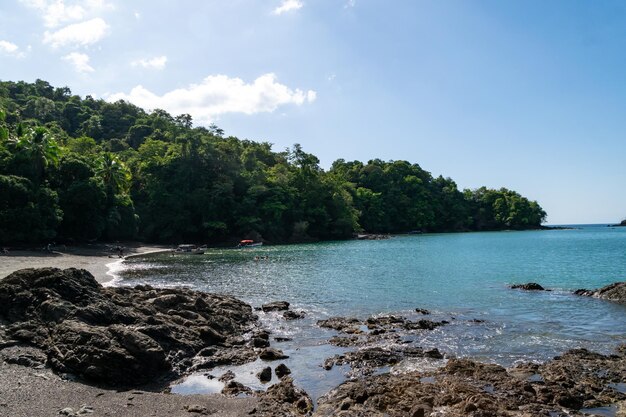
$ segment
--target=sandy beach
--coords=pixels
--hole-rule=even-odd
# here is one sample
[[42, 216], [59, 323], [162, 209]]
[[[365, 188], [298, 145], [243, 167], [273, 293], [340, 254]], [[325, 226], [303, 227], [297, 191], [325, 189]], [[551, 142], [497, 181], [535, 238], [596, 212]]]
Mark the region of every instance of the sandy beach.
[[[110, 267], [123, 260], [112, 248], [118, 244], [89, 244], [91, 245], [56, 247], [51, 252], [30, 250], [9, 250], [9, 254], [0, 254], [0, 280], [11, 273], [21, 269], [28, 268], [55, 267], [63, 269], [68, 268], [78, 268], [87, 270], [102, 284], [110, 281], [115, 277], [110, 272]], [[124, 258], [131, 256], [153, 252], [168, 250], [167, 246], [146, 244], [133, 242], [134, 243], [120, 243], [124, 248]]]

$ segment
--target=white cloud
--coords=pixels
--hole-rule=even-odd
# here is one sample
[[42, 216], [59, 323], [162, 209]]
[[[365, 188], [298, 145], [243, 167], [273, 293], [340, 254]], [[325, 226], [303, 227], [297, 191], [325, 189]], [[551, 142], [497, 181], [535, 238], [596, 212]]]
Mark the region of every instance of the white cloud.
[[94, 68], [89, 65], [89, 58], [88, 54], [73, 52], [64, 56], [62, 59], [71, 63], [76, 71], [82, 73], [93, 72]]
[[209, 123], [222, 114], [231, 113], [253, 114], [263, 112], [273, 112], [280, 106], [290, 104], [300, 105], [312, 102], [316, 99], [316, 92], [311, 90], [305, 92], [299, 89], [293, 90], [277, 81], [275, 74], [269, 73], [259, 77], [251, 83], [245, 83], [241, 78], [232, 78], [225, 75], [212, 75], [207, 77], [199, 84], [193, 84], [186, 88], [176, 89], [160, 96], [139, 85], [133, 88], [129, 94], [122, 93], [112, 94], [107, 97], [108, 101], [126, 100], [146, 109], [162, 108], [175, 115], [189, 113], [200, 123]]
[[298, 0], [283, 0], [280, 6], [273, 10], [273, 14], [278, 15], [294, 10], [297, 10], [303, 7], [303, 5], [302, 1]]
[[43, 42], [46, 44], [50, 44], [54, 49], [62, 46], [87, 46], [97, 42], [103, 38], [107, 33], [109, 27], [103, 19], [99, 18], [95, 18], [90, 20], [74, 24], [69, 25], [54, 32], [45, 31]]
[[[19, 46], [9, 41], [4, 40], [0, 40], [0, 53], [13, 56], [19, 58], [23, 58], [27, 55], [20, 50]], [[30, 45], [27, 49], [27, 51], [30, 51]]]
[[131, 62], [131, 66], [136, 67], [140, 67], [152, 69], [156, 69], [160, 70], [164, 68], [166, 64], [167, 60], [167, 56], [161, 56], [148, 59], [141, 59]]
[[356, 4], [356, 0], [347, 0], [346, 5], [345, 3], [344, 8], [351, 8], [355, 6]]
[[105, 0], [88, 0], [74, 1], [56, 0], [19, 0], [24, 4], [29, 7], [36, 10], [40, 14], [44, 21], [44, 25], [49, 28], [54, 28], [69, 22], [81, 20], [107, 9], [113, 8], [113, 6]]
[[0, 40], [0, 51], [10, 54], [12, 54], [18, 51], [19, 47], [15, 44], [5, 40]]

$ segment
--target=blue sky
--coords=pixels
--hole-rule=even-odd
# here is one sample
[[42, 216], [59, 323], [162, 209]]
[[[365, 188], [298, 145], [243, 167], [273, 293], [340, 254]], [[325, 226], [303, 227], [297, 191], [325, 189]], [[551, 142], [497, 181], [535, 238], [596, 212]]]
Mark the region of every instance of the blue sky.
[[9, 0], [0, 3], [0, 80], [46, 80], [56, 86], [69, 86], [74, 93], [109, 99], [127, 99], [147, 109], [164, 108], [173, 114], [192, 113], [196, 124], [216, 123], [230, 135], [273, 143], [276, 151], [297, 143], [319, 157], [324, 168], [338, 158], [366, 161], [373, 158], [414, 161], [433, 174], [452, 177], [461, 188], [506, 187], [538, 201], [548, 213], [549, 224], [612, 222], [626, 218], [626, 139], [626, 3], [619, 1], [508, 1], [240, 0], [217, 1]]

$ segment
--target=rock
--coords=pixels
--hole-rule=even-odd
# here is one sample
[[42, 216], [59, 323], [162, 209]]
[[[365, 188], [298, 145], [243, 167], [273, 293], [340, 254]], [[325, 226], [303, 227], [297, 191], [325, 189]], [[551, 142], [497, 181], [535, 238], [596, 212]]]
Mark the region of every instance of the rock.
[[76, 414], [72, 408], [68, 407], [61, 409], [59, 412], [60, 415], [69, 416], [75, 416]]
[[[19, 270], [0, 280], [0, 320], [4, 325], [5, 339], [22, 341], [40, 349], [47, 357], [47, 364], [58, 372], [77, 375], [89, 381], [122, 387], [134, 386], [161, 378], [174, 379], [196, 366], [217, 363], [223, 364], [254, 360], [255, 354], [251, 348], [225, 342], [229, 340], [238, 340], [256, 325], [257, 319], [250, 306], [232, 297], [204, 293], [183, 289], [155, 289], [149, 286], [139, 286], [135, 288], [103, 288], [86, 270], [72, 269], [43, 268]], [[31, 367], [34, 363], [24, 358], [18, 362]]]
[[266, 348], [259, 354], [259, 358], [265, 360], [270, 361], [284, 359], [288, 358], [290, 356], [285, 355], [281, 350], [273, 348]]
[[540, 285], [536, 283], [528, 283], [524, 284], [517, 284], [511, 285], [510, 289], [518, 289], [530, 291], [536, 290], [540, 291], [544, 291], [545, 289]]
[[209, 410], [205, 407], [197, 404], [191, 404], [193, 405], [188, 405], [184, 406], [184, 408], [187, 412], [191, 413], [206, 414], [204, 415], [209, 414]]
[[280, 382], [269, 387], [265, 393], [261, 394], [258, 409], [260, 415], [277, 416], [289, 416], [308, 415], [313, 409], [313, 402], [306, 392], [294, 386], [292, 377], [284, 377]]
[[233, 371], [232, 370], [228, 370], [217, 379], [222, 382], [227, 382], [233, 380], [235, 377], [235, 375]]
[[422, 417], [429, 416], [432, 410], [432, 409], [429, 405], [425, 404], [418, 404], [413, 406], [409, 412], [409, 416], [412, 417]]
[[253, 337], [250, 342], [251, 346], [255, 347], [256, 348], [263, 348], [268, 347], [270, 346], [270, 342], [266, 339], [265, 339], [258, 337]]
[[291, 304], [285, 301], [275, 301], [277, 302], [273, 302], [265, 304], [261, 306], [262, 311], [266, 312], [277, 311], [281, 311], [288, 310], [290, 305]]
[[257, 377], [262, 383], [266, 383], [270, 381], [272, 377], [272, 371], [271, 367], [267, 367], [263, 369], [258, 373], [257, 372]]
[[221, 392], [223, 395], [230, 396], [237, 396], [241, 394], [245, 394], [249, 395], [252, 394], [252, 390], [237, 381], [231, 380], [224, 387]]
[[417, 308], [414, 310], [418, 313], [425, 315], [429, 315], [430, 313], [430, 311], [426, 309], [418, 308]]
[[616, 302], [622, 304], [626, 304], [626, 282], [617, 282], [595, 290], [591, 290], [581, 289], [574, 291], [574, 295], [589, 296]]
[[34, 368], [42, 366], [46, 361], [46, 356], [40, 352], [34, 352], [30, 353], [21, 353], [15, 356], [8, 356], [5, 360], [5, 362], [11, 364], [15, 364], [27, 367]]
[[77, 411], [77, 415], [84, 415], [93, 413], [94, 411], [92, 407], [85, 405], [84, 405]]
[[[509, 370], [497, 365], [480, 363], [465, 359], [451, 359], [444, 367], [426, 374], [418, 372], [398, 373], [388, 373], [349, 380], [319, 399], [315, 416], [351, 415], [380, 417], [385, 416], [419, 416], [444, 415], [453, 417], [470, 416], [516, 416], [525, 417], [549, 415], [583, 415], [579, 410], [626, 402], [626, 394], [615, 390], [608, 390], [609, 381], [622, 381], [626, 364], [626, 345], [612, 355], [602, 355], [582, 349], [571, 350], [551, 361], [541, 364], [531, 363], [519, 365]], [[541, 381], [529, 382], [529, 376], [541, 375]], [[419, 383], [425, 378], [429, 378], [428, 383]]]
[[301, 319], [305, 317], [305, 313], [302, 311], [297, 311], [299, 312], [288, 310], [290, 311], [286, 311], [283, 313], [283, 317], [287, 320], [292, 320]]
[[282, 378], [284, 376], [291, 374], [291, 370], [284, 364], [280, 364], [274, 369], [275, 373], [278, 378]]
[[345, 331], [347, 329], [353, 328], [362, 324], [362, 322], [355, 318], [336, 317], [332, 317], [324, 320], [318, 320], [317, 325], [324, 328], [328, 328], [339, 331]]

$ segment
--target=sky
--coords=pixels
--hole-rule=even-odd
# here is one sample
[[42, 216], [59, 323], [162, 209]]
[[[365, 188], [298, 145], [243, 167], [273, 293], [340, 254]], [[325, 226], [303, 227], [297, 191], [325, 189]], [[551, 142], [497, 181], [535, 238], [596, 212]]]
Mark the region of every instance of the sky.
[[626, 2], [614, 1], [394, 0], [176, 0], [1, 0], [0, 5], [0, 80], [46, 80], [54, 86], [69, 86], [73, 93], [111, 100], [125, 99], [148, 110], [162, 108], [174, 115], [191, 113], [195, 125], [217, 124], [227, 135], [273, 143], [277, 152], [299, 142], [307, 152], [317, 155], [325, 169], [335, 160], [408, 160], [437, 176], [452, 177], [460, 188], [508, 187], [537, 202], [548, 212], [548, 224], [611, 223], [626, 218]]

